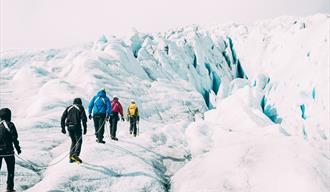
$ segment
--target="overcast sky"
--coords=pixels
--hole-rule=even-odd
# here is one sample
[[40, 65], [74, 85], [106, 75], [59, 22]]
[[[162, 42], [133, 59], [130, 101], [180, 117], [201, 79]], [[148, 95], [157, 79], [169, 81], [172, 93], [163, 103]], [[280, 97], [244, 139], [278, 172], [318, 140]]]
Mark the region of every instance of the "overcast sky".
[[165, 31], [173, 27], [184, 26], [191, 24], [211, 24], [232, 21], [243, 23], [251, 22], [283, 15], [296, 15], [300, 16], [311, 15], [317, 13], [329, 13], [329, 4], [330, 0], [1, 0], [1, 34], [0, 45], [1, 51], [11, 49], [25, 49], [58, 48], [86, 42], [97, 39], [101, 34], [110, 35], [124, 35], [129, 33], [133, 27], [142, 32], [150, 32]]

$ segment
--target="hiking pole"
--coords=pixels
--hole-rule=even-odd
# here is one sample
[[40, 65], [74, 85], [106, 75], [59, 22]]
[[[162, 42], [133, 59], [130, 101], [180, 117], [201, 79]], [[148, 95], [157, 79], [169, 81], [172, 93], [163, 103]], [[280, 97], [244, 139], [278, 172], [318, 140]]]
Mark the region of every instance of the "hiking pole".
[[137, 127], [137, 134], [139, 137], [139, 122], [138, 120]]

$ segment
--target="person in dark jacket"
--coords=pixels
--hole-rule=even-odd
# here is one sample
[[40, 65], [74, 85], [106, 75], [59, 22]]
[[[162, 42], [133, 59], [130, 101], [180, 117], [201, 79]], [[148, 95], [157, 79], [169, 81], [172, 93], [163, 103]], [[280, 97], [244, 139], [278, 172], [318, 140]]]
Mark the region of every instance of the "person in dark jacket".
[[13, 122], [11, 122], [11, 113], [10, 109], [6, 108], [4, 108], [0, 110], [0, 118], [1, 122], [0, 123], [0, 169], [1, 171], [2, 163], [3, 158], [6, 162], [8, 174], [7, 177], [7, 192], [10, 192], [15, 191], [14, 188], [14, 181], [15, 163], [14, 146], [16, 150], [19, 155], [21, 153], [21, 149], [19, 144], [17, 131], [15, 126]]
[[82, 102], [80, 98], [75, 98], [73, 102], [73, 105], [68, 106], [63, 113], [62, 117], [61, 118], [61, 123], [62, 133], [66, 135], [66, 131], [65, 127], [67, 127], [68, 132], [72, 142], [71, 144], [70, 151], [70, 155], [69, 159], [70, 163], [74, 162], [76, 161], [81, 163], [82, 161], [79, 157], [81, 151], [82, 143], [82, 131], [81, 122], [83, 126], [83, 130], [84, 136], [87, 132], [87, 117], [83, 105], [82, 107]]
[[105, 144], [105, 141], [103, 141], [104, 135], [104, 128], [106, 121], [111, 113], [112, 109], [111, 104], [109, 99], [106, 95], [106, 93], [104, 89], [102, 89], [92, 98], [90, 102], [88, 107], [89, 119], [93, 118], [95, 130], [95, 134], [97, 139], [96, 142]]
[[112, 111], [110, 115], [110, 129], [111, 139], [116, 141], [119, 139], [116, 137], [117, 125], [117, 124], [119, 120], [119, 113], [120, 115], [122, 120], [124, 121], [123, 110], [123, 108], [120, 102], [119, 103], [119, 98], [116, 96], [114, 96], [112, 102], [111, 100]]
[[137, 125], [139, 122], [139, 113], [138, 108], [134, 100], [131, 100], [131, 102], [128, 107], [127, 112], [127, 117], [130, 122], [130, 134], [133, 134], [135, 138], [138, 133]]

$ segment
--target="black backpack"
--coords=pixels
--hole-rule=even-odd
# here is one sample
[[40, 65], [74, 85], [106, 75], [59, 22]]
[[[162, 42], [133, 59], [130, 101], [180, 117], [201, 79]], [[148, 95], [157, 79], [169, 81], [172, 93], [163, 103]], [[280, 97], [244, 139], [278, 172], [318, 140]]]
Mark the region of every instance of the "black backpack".
[[73, 130], [74, 129], [78, 126], [80, 127], [81, 125], [81, 110], [80, 106], [74, 104], [70, 106], [66, 109], [67, 115], [66, 122], [66, 126], [67, 126], [69, 131]]

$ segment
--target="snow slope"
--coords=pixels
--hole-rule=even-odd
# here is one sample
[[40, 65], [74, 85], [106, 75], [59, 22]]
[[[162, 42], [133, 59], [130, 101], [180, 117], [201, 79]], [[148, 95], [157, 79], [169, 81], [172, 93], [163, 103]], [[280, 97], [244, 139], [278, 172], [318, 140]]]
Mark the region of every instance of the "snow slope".
[[[231, 24], [204, 27], [194, 26], [181, 28], [158, 34], [147, 34], [136, 32], [125, 38], [103, 36], [94, 43], [66, 49], [17, 53], [13, 52], [1, 53], [0, 68], [0, 106], [12, 108], [22, 147], [22, 159], [17, 159], [16, 188], [21, 191], [224, 191], [326, 191], [330, 188], [329, 177], [329, 15], [316, 15], [304, 18], [284, 17], [257, 23], [250, 26]], [[65, 107], [71, 103], [74, 97], [82, 97], [84, 107], [97, 90], [105, 87], [109, 96], [118, 95], [125, 108], [131, 99], [135, 99], [141, 108], [140, 137], [134, 138], [129, 135], [127, 122], [119, 122], [119, 142], [108, 141], [105, 145], [96, 144], [94, 136], [92, 122], [88, 122], [88, 135], [84, 137], [81, 157], [84, 161], [83, 165], [68, 164], [69, 137], [60, 134], [59, 119]], [[5, 172], [1, 169], [0, 190], [5, 187]]]
[[[173, 191], [299, 191], [329, 191], [330, 164], [329, 131], [329, 16], [321, 15], [306, 18], [278, 18], [274, 20], [257, 23], [252, 26], [234, 25], [215, 27], [214, 31], [224, 29], [233, 39], [234, 44], [249, 81], [241, 80], [235, 80], [228, 86], [224, 85], [226, 91], [219, 96], [217, 109], [207, 112], [205, 120], [194, 123], [189, 126], [186, 132], [194, 159], [174, 175], [172, 187]], [[264, 119], [266, 114], [270, 119]]]

